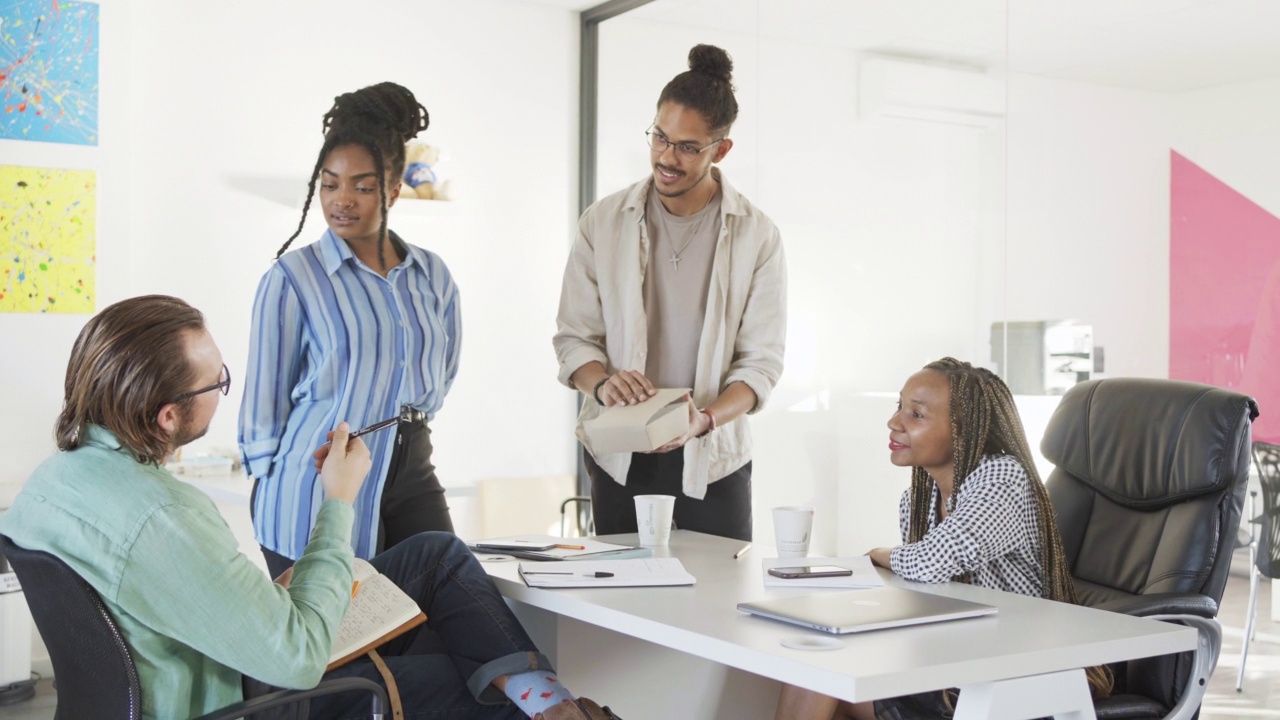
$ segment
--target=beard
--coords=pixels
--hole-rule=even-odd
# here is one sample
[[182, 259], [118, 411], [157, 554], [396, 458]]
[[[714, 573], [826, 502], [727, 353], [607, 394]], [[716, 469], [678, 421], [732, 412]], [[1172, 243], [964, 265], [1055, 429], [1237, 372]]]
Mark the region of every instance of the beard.
[[[672, 198], [679, 197], [689, 192], [699, 185], [710, 173], [710, 165], [704, 171], [693, 183], [682, 189], [674, 191], [666, 191], [660, 188], [655, 180], [653, 187], [658, 194], [663, 197]], [[669, 171], [674, 171], [682, 174], [685, 179], [689, 178], [688, 173], [657, 163], [653, 163], [652, 172], [657, 174], [659, 166]]]
[[180, 404], [179, 411], [179, 424], [173, 438], [172, 452], [204, 436], [210, 427], [206, 422], [203, 427], [196, 427], [192, 404]]

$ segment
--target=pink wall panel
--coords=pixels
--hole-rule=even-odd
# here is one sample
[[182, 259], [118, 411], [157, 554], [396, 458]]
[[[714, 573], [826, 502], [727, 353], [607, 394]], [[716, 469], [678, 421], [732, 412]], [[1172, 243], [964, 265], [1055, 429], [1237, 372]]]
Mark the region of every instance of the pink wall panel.
[[1254, 427], [1254, 438], [1280, 442], [1280, 219], [1176, 152], [1171, 152], [1170, 294], [1170, 376], [1240, 390], [1258, 399], [1263, 414]]

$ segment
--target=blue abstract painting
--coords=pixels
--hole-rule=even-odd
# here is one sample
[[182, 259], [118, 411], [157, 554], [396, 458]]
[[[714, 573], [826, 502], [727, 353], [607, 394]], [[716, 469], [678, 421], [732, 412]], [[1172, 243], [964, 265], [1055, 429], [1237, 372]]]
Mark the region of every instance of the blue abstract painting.
[[99, 45], [99, 7], [96, 3], [61, 0], [0, 0], [0, 139], [23, 140], [88, 145], [98, 145]]

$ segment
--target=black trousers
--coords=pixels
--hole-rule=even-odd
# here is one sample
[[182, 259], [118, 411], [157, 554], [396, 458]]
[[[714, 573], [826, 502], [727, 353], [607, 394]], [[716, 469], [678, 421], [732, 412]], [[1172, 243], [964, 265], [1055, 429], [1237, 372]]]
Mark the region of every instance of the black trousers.
[[678, 528], [747, 541], [752, 539], [751, 461], [729, 475], [708, 485], [705, 499], [699, 500], [683, 495], [683, 448], [661, 454], [634, 453], [625, 485], [621, 485], [606, 473], [584, 449], [584, 463], [591, 481], [592, 508], [597, 534], [634, 533], [638, 530], [634, 500], [636, 495], [653, 494], [672, 495], [676, 497], [673, 515], [674, 525]]
[[[387, 473], [381, 503], [378, 554], [421, 532], [434, 531], [454, 532], [444, 489], [440, 483], [431, 460], [432, 448], [429, 428], [425, 422], [398, 423], [394, 447]], [[271, 577], [277, 577], [295, 561], [262, 546]]]

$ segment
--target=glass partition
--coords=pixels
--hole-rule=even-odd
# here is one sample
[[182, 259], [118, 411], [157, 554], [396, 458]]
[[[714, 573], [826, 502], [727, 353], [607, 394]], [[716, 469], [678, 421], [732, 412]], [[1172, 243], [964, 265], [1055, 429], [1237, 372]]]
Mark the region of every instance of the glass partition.
[[599, 25], [597, 197], [621, 189], [650, 172], [642, 137], [663, 84], [686, 67], [687, 50], [699, 41], [724, 47], [732, 56], [741, 116], [731, 133], [736, 145], [720, 166], [733, 184], [781, 228], [789, 268], [787, 367], [768, 407], [753, 418], [756, 541], [772, 542], [770, 506], [808, 502], [819, 508], [814, 541], [818, 550], [856, 554], [897, 538], [896, 508], [908, 475], [888, 463], [886, 422], [904, 378], [927, 362], [948, 355], [996, 369], [1013, 388], [1033, 447], [1063, 392], [1081, 379], [1111, 376], [1174, 377], [1234, 388], [1257, 396], [1263, 408], [1255, 439], [1280, 438], [1280, 384], [1268, 371], [1277, 365], [1280, 309], [1280, 182], [1273, 170], [1280, 156], [1280, 5], [1261, 3], [1153, 3], [1146, 0], [1064, 3], [1017, 0], [908, 1], [654, 0]]

